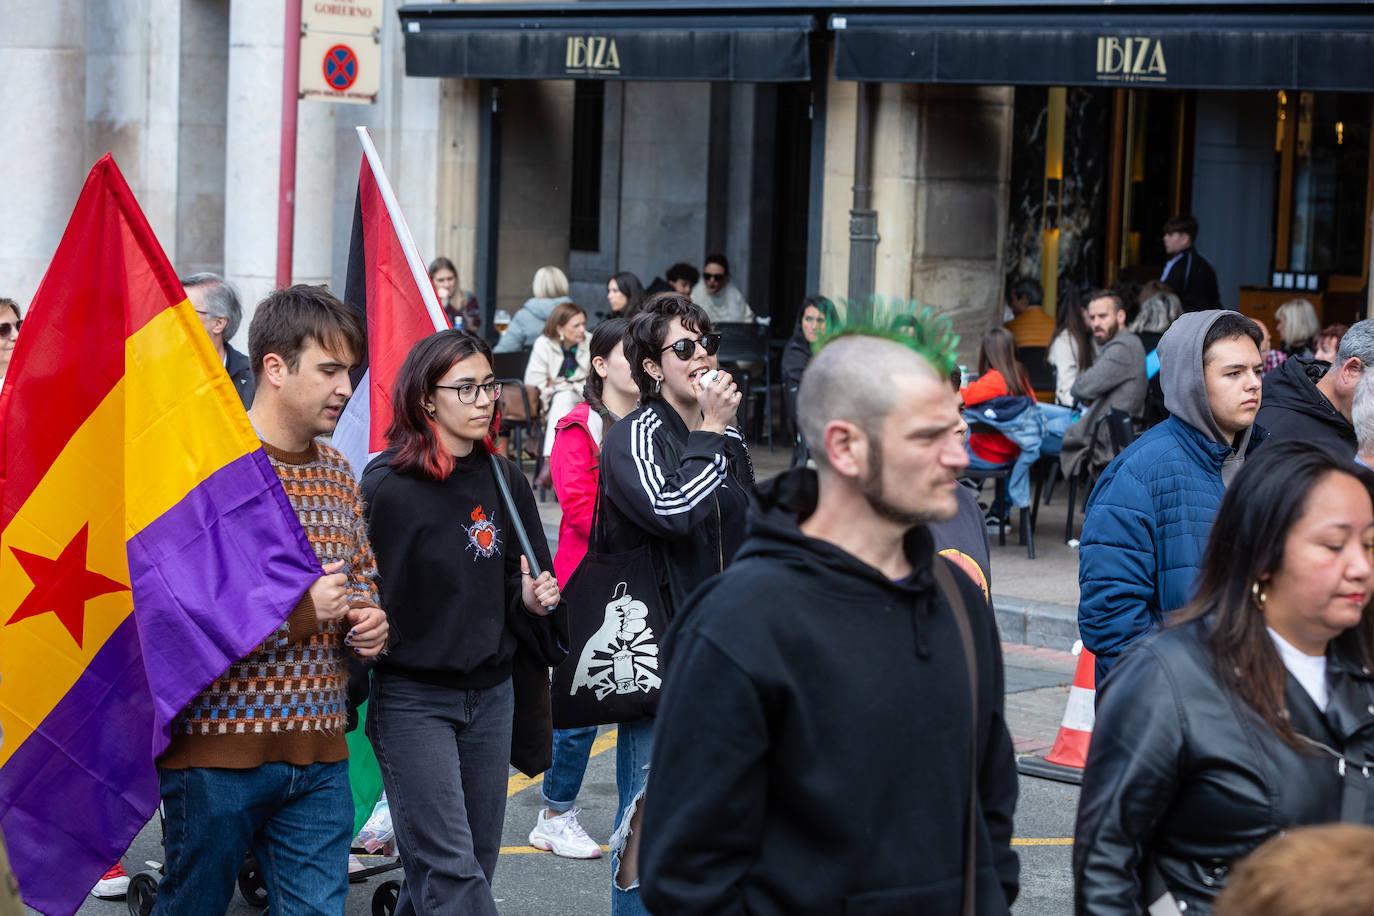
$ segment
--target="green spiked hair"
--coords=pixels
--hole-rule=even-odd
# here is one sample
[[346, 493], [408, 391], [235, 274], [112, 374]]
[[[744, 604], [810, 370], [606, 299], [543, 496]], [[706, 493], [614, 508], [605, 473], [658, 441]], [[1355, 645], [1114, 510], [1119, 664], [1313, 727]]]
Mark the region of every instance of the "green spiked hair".
[[843, 317], [837, 317], [827, 325], [827, 330], [814, 346], [815, 353], [837, 338], [856, 335], [884, 338], [900, 344], [919, 354], [944, 375], [949, 375], [957, 363], [956, 349], [960, 339], [952, 330], [949, 319], [929, 306], [923, 307], [917, 302], [894, 297], [886, 300], [875, 296], [863, 302], [839, 300], [843, 308]]

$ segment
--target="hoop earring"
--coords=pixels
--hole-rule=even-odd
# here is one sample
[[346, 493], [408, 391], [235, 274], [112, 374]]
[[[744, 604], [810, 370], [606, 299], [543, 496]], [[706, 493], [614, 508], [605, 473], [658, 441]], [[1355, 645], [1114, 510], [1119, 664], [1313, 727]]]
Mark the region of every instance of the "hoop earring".
[[656, 397], [660, 395], [661, 387], [661, 379], [654, 377], [654, 387], [651, 395]]
[[1257, 579], [1252, 585], [1251, 591], [1253, 600], [1258, 610], [1263, 612], [1267, 598], [1267, 592]]

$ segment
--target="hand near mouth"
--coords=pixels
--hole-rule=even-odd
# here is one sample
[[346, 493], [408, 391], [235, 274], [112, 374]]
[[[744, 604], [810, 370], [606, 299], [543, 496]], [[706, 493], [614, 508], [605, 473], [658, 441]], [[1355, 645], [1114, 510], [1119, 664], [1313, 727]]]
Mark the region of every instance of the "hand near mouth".
[[742, 395], [730, 374], [720, 370], [718, 376], [704, 387], [698, 387], [697, 402], [703, 413], [702, 429], [723, 434], [726, 428], [735, 417]]

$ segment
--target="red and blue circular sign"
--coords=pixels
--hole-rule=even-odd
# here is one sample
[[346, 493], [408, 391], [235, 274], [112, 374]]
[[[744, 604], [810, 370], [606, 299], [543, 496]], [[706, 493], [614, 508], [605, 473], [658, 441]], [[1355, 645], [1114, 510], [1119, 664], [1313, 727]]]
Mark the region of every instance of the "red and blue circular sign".
[[356, 80], [358, 72], [358, 60], [352, 49], [345, 45], [335, 45], [327, 51], [323, 64], [323, 70], [326, 81], [334, 90], [343, 91], [351, 87]]

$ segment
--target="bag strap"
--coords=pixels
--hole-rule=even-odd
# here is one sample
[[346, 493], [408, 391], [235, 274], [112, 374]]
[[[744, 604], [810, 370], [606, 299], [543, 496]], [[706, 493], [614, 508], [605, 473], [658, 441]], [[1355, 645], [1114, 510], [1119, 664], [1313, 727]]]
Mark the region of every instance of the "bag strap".
[[588, 553], [601, 553], [603, 538], [599, 537], [600, 532], [601, 510], [603, 487], [600, 473], [598, 473], [592, 520], [588, 536]]
[[968, 609], [948, 564], [940, 557], [936, 555], [932, 568], [936, 582], [953, 611], [961, 642], [969, 679], [969, 690], [971, 705], [970, 753], [969, 757], [970, 775], [966, 820], [964, 827], [964, 882], [961, 911], [962, 916], [975, 916], [977, 785], [978, 709], [978, 665]]

